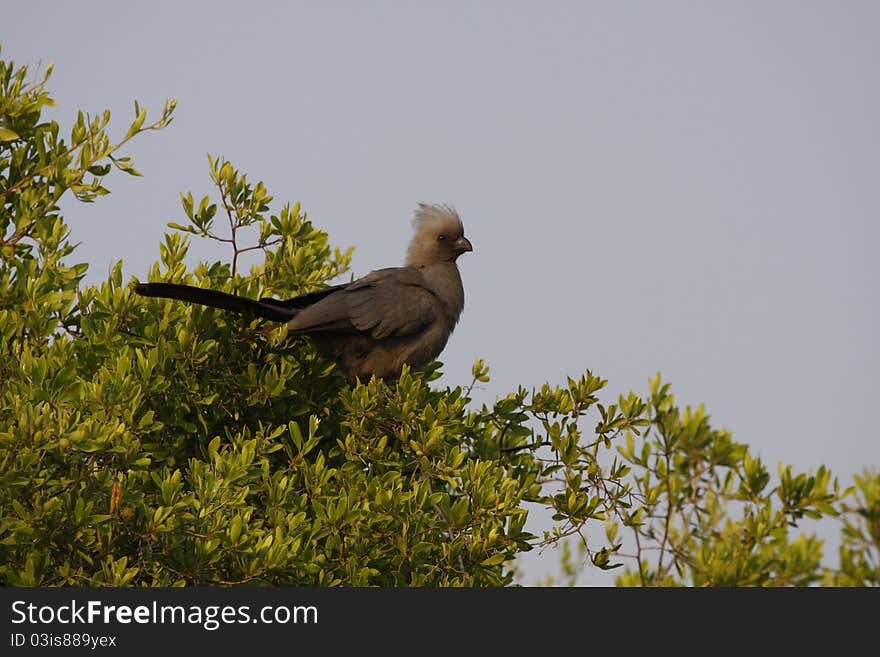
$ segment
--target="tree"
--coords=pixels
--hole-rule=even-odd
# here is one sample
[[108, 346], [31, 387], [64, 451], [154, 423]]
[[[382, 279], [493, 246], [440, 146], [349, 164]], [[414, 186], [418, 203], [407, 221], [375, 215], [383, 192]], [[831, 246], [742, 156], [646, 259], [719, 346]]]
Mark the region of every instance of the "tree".
[[[531, 391], [523, 387], [479, 409], [469, 399], [474, 386], [488, 380], [488, 368], [479, 360], [467, 385], [441, 386], [440, 362], [420, 372], [404, 371], [396, 382], [348, 381], [304, 339], [262, 336], [255, 322], [211, 309], [134, 295], [118, 261], [104, 283], [83, 285], [87, 264], [66, 264], [75, 249], [57, 203], [68, 192], [87, 203], [108, 192], [104, 182], [114, 169], [139, 176], [124, 148], [146, 131], [166, 128], [176, 105], [170, 100], [152, 124], [136, 102], [134, 122], [118, 142], [108, 136], [110, 114], [78, 116], [66, 141], [56, 122], [42, 120], [42, 108], [54, 104], [45, 88], [50, 72], [30, 83], [25, 68], [0, 60], [0, 383], [0, 583], [11, 585], [230, 585], [243, 583], [333, 585], [509, 585], [515, 582], [515, 558], [524, 551], [576, 538], [584, 557], [602, 569], [627, 564], [617, 582], [628, 585], [880, 584], [880, 471], [866, 470], [853, 489], [841, 490], [825, 467], [798, 475], [783, 465], [776, 486], [762, 463], [725, 431], [712, 428], [703, 409], [680, 408], [658, 374], [645, 397], [630, 393], [609, 404], [599, 401], [607, 382], [591, 372]], [[337, 249], [296, 203], [275, 208], [267, 190], [221, 158], [209, 158], [217, 200], [181, 195], [185, 223], [171, 223], [149, 279], [202, 285], [241, 294], [286, 296], [315, 290], [346, 271], [351, 254]], [[845, 543], [839, 570], [820, 566], [821, 544], [814, 536], [796, 534], [797, 521], [805, 517], [842, 517]], [[231, 256], [187, 270], [184, 259], [191, 238], [215, 239]], [[533, 504], [553, 509], [556, 526], [539, 537], [527, 532], [526, 521]], [[238, 256], [245, 251], [263, 251], [265, 260], [242, 273]]]

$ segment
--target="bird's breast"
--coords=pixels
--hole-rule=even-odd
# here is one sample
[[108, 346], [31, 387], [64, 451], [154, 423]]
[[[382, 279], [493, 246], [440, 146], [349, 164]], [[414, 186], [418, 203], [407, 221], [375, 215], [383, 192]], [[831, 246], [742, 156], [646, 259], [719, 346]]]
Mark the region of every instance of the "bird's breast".
[[444, 314], [448, 324], [455, 325], [464, 307], [464, 291], [459, 271], [455, 263], [442, 263], [424, 267], [422, 272], [426, 288], [439, 299], [444, 309]]

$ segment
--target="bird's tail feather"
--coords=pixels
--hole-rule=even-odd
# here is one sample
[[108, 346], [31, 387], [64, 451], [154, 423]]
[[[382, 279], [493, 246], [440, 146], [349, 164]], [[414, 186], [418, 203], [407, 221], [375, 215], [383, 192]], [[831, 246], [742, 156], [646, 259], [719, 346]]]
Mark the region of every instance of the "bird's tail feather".
[[261, 301], [208, 289], [185, 285], [168, 283], [139, 283], [134, 288], [135, 292], [143, 296], [152, 297], [170, 298], [245, 314], [250, 314], [263, 318], [275, 321], [287, 321], [297, 314], [298, 310], [269, 302], [271, 300]]

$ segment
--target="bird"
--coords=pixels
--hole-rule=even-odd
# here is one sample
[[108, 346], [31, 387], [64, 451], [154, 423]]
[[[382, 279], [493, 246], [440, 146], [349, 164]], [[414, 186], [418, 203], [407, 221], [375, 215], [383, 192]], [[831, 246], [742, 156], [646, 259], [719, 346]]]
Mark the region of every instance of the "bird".
[[157, 282], [136, 284], [133, 289], [138, 295], [180, 300], [254, 316], [286, 324], [288, 335], [307, 336], [349, 376], [365, 380], [373, 376], [385, 380], [398, 378], [405, 364], [416, 371], [435, 360], [445, 347], [463, 311], [465, 296], [457, 261], [462, 254], [473, 250], [457, 211], [449, 205], [419, 203], [413, 218], [414, 233], [408, 247], [404, 266], [375, 270], [356, 280], [283, 300], [265, 297], [258, 300], [194, 286]]

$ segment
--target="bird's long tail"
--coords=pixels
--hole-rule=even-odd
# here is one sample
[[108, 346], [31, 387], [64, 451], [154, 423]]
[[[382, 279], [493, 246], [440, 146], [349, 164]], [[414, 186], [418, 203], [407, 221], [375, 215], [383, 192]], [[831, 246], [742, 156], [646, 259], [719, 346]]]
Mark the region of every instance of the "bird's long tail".
[[298, 310], [290, 307], [286, 307], [279, 302], [274, 303], [271, 299], [256, 300], [208, 289], [185, 285], [168, 283], [140, 283], [134, 286], [135, 292], [143, 296], [176, 299], [244, 314], [250, 314], [270, 320], [285, 322], [297, 314]]

